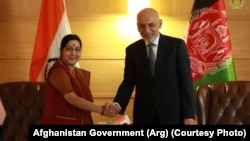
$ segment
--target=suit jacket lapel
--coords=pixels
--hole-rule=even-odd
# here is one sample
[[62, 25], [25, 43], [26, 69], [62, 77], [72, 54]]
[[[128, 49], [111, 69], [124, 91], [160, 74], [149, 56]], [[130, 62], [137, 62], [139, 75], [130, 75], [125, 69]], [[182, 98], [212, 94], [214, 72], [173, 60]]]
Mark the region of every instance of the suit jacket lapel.
[[157, 68], [161, 67], [159, 65], [159, 64], [161, 65], [165, 65], [163, 64], [165, 63], [161, 62], [165, 60], [165, 57], [168, 53], [167, 40], [163, 39], [164, 37], [160, 34], [159, 42], [158, 45], [157, 54], [157, 58], [155, 64], [155, 72], [157, 72]]
[[138, 46], [135, 51], [137, 52], [134, 54], [138, 55], [134, 57], [136, 57], [136, 60], [139, 60], [137, 61], [142, 63], [139, 64], [142, 69], [146, 71], [143, 72], [148, 73], [145, 75], [149, 75], [150, 74], [149, 63], [147, 52], [146, 46], [144, 40], [140, 40], [142, 41], [138, 42]]

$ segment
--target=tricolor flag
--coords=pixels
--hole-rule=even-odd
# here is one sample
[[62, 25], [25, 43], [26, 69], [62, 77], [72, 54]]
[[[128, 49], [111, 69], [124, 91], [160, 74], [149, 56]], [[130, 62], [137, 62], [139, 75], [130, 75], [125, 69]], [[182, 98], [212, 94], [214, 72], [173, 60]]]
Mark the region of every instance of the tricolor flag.
[[59, 57], [60, 49], [60, 43], [62, 38], [67, 34], [71, 33], [71, 31], [66, 11], [65, 3], [64, 0], [42, 0], [42, 2], [38, 26], [33, 53], [30, 68], [30, 81], [44, 81], [44, 77], [45, 73], [44, 71], [46, 66], [49, 59], [57, 58]]
[[217, 82], [228, 81], [232, 81], [236, 79], [233, 60], [232, 56], [232, 52], [230, 38], [227, 21], [227, 17], [225, 9], [225, 5], [224, 0], [194, 0], [194, 3], [186, 34], [186, 37], [185, 37], [190, 57], [194, 90], [201, 84], [208, 84]]

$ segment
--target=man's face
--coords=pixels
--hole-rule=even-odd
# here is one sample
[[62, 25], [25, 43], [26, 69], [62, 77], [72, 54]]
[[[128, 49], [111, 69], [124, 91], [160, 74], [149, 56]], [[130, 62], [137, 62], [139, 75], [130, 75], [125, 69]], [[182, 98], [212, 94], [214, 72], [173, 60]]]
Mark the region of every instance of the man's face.
[[162, 19], [161, 21], [158, 16], [153, 13], [149, 13], [151, 12], [147, 13], [143, 13], [139, 15], [138, 14], [137, 21], [137, 28], [139, 32], [143, 39], [147, 41], [148, 42], [153, 42], [156, 38], [159, 33], [160, 28], [161, 28], [162, 23]]

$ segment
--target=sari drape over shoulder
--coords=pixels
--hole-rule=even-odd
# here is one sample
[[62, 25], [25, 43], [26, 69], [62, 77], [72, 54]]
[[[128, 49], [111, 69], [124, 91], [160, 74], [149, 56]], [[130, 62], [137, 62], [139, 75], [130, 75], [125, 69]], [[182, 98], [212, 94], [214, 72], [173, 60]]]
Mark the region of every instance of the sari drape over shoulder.
[[[69, 124], [75, 124], [79, 125], [84, 124], [93, 124], [92, 116], [91, 115], [91, 111], [82, 110], [70, 104], [64, 99], [63, 95], [60, 90], [50, 83], [49, 78], [52, 72], [56, 70], [59, 70], [65, 72], [66, 74], [65, 76], [70, 78], [70, 82], [73, 88], [73, 90], [78, 96], [83, 98], [93, 103], [93, 99], [92, 94], [90, 88], [90, 72], [83, 69], [77, 68], [75, 68], [75, 74], [73, 75], [69, 68], [63, 64], [58, 61], [55, 61], [57, 62], [53, 65], [48, 74], [48, 78], [46, 79], [45, 96], [45, 103], [42, 117], [41, 124], [54, 124], [54, 125], [58, 124], [62, 125]], [[60, 77], [62, 76], [57, 76]]]

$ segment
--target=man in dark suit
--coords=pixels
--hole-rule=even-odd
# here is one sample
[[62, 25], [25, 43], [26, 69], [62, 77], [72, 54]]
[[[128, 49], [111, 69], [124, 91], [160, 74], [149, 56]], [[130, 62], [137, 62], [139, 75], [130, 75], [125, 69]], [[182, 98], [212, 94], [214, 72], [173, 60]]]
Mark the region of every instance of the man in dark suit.
[[[106, 108], [110, 108], [109, 113], [106, 113], [107, 116], [113, 116], [118, 113], [122, 115], [125, 111], [135, 86], [135, 94], [133, 114], [133, 124], [186, 124], [184, 125], [193, 124], [194, 114], [193, 91], [191, 73], [190, 62], [185, 42], [181, 39], [164, 35], [158, 32], [162, 25], [162, 22], [157, 11], [151, 8], [145, 8], [138, 13], [137, 18], [137, 27], [142, 39], [139, 40], [133, 43], [126, 48], [125, 66], [124, 73], [124, 78], [118, 89], [117, 93], [114, 99], [113, 103], [109, 103]], [[149, 51], [148, 44], [154, 44], [153, 50], [155, 57], [154, 73], [151, 73], [148, 57]]]

